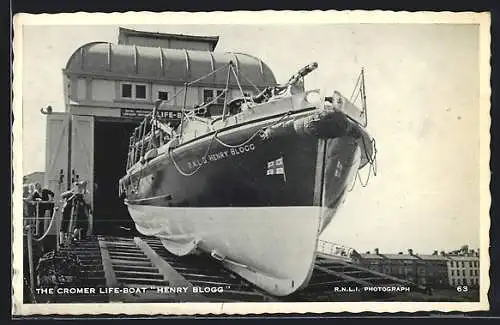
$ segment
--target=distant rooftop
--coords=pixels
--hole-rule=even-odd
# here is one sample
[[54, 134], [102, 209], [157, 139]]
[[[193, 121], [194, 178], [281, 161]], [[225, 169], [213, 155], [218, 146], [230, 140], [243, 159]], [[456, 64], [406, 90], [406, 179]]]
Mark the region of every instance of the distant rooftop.
[[444, 256], [440, 254], [436, 255], [430, 254], [412, 254], [414, 255], [406, 254], [373, 254], [375, 253], [367, 254], [365, 253], [360, 255], [363, 259], [372, 260], [388, 259], [389, 260], [421, 260], [434, 261], [457, 260], [466, 260], [477, 259], [479, 256], [471, 255], [467, 256], [451, 255], [447, 254]]
[[199, 50], [214, 51], [219, 40], [219, 36], [204, 36], [190, 35], [176, 34], [141, 31], [135, 30], [119, 27], [119, 33], [118, 44], [143, 46], [184, 49], [193, 50]]

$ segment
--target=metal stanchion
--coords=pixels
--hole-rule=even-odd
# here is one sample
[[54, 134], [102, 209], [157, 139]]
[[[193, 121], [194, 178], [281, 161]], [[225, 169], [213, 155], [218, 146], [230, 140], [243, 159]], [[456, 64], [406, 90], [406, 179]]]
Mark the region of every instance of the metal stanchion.
[[34, 290], [35, 279], [34, 278], [34, 270], [33, 251], [32, 230], [31, 224], [26, 227], [28, 232], [27, 235], [28, 254], [29, 260], [30, 281], [30, 290]]
[[39, 236], [38, 232], [39, 226], [39, 202], [35, 202], [35, 235]]

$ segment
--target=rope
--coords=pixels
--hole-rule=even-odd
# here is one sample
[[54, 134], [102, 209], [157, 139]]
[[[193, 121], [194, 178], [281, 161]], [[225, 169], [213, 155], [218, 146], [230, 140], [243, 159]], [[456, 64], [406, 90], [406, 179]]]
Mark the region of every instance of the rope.
[[[175, 149], [170, 149], [169, 147], [168, 153], [169, 151], [169, 156], [178, 172], [182, 175], [185, 176], [189, 176], [187, 177], [194, 175], [202, 166], [203, 165], [199, 165], [196, 169], [189, 173], [182, 170], [175, 160], [173, 154], [173, 150]], [[206, 150], [204, 155], [201, 157], [205, 157], [208, 155], [212, 145], [213, 141], [215, 138], [215, 136], [218, 131], [214, 133], [214, 134], [211, 138], [209, 145]]]
[[[205, 153], [202, 157], [206, 157], [208, 155], [211, 148], [214, 140], [215, 140], [220, 144], [228, 148], [236, 148], [244, 145], [248, 143], [256, 137], [257, 135], [262, 133], [264, 129], [275, 125], [281, 122], [281, 121], [292, 113], [291, 110], [285, 114], [278, 120], [269, 126], [263, 127], [255, 132], [247, 139], [241, 143], [237, 145], [233, 145], [225, 143], [217, 137], [218, 131], [215, 132], [211, 138], [209, 145]], [[174, 166], [181, 175], [186, 176], [191, 176], [198, 172], [203, 165], [198, 166], [196, 169], [191, 172], [186, 172], [182, 170], [182, 169], [175, 160], [173, 153], [173, 149], [169, 149], [168, 151], [170, 159], [173, 161]]]
[[354, 95], [355, 91], [359, 89], [358, 86], [359, 85], [362, 73], [359, 73], [358, 77], [357, 78], [356, 83], [350, 97], [350, 101], [352, 102], [352, 99]]
[[[33, 237], [32, 238], [34, 241], [39, 242], [43, 240], [49, 233], [55, 220], [56, 212], [58, 209], [59, 208], [54, 206], [54, 211], [51, 218], [50, 222], [45, 232], [42, 236], [37, 238]], [[55, 203], [51, 201], [36, 201], [36, 208], [38, 212], [40, 202], [41, 203]]]
[[228, 66], [231, 66], [231, 64], [226, 64], [228, 65], [224, 65], [213, 71], [195, 80], [188, 83], [187, 84], [188, 86], [198, 82], [199, 81], [209, 77], [210, 76], [216, 73], [222, 69]]
[[214, 134], [214, 137], [217, 142], [223, 146], [224, 146], [228, 148], [236, 148], [244, 145], [248, 143], [252, 140], [259, 134], [260, 134], [266, 129], [275, 125], [279, 123], [285, 118], [289, 116], [289, 115], [293, 112], [289, 111], [287, 113], [283, 115], [280, 119], [276, 121], [272, 124], [270, 126], [266, 126], [259, 129], [254, 133], [246, 140], [239, 144], [235, 145], [228, 144], [217, 138], [217, 134]]
[[192, 110], [187, 111], [185, 114], [186, 117], [191, 117], [191, 115], [195, 113], [193, 112], [198, 109], [204, 108], [211, 104], [216, 103], [218, 99], [227, 94], [228, 88], [225, 89], [221, 91], [223, 92], [219, 95], [215, 97], [210, 101], [201, 106], [197, 107]]
[[240, 69], [239, 73], [245, 80], [251, 84], [251, 86], [253, 86], [257, 91], [258, 92], [262, 91], [249, 79], [245, 76], [241, 70]]
[[362, 77], [362, 90], [363, 104], [364, 118], [365, 118], [364, 125], [362, 126], [366, 127], [368, 123], [367, 109], [366, 100], [366, 91], [365, 82], [364, 67], [361, 71]]
[[[374, 149], [373, 154], [371, 157], [367, 157], [370, 165], [369, 171], [365, 181], [363, 182], [360, 175], [359, 170], [357, 171], [355, 181], [354, 179], [353, 185], [349, 191], [352, 191], [356, 182], [356, 179], [359, 179], [359, 181], [362, 187], [366, 187], [368, 184], [373, 172], [373, 176], [377, 176], [377, 165], [376, 154], [377, 156], [376, 142], [374, 138], [370, 141], [370, 142]], [[366, 154], [367, 150], [366, 143], [363, 136], [362, 141], [365, 152]]]
[[[226, 87], [222, 93], [221, 92], [221, 96], [223, 92], [225, 94], [223, 108], [222, 117], [223, 121], [224, 121], [226, 117], [227, 101], [227, 92], [229, 88], [230, 77], [230, 73], [232, 70], [232, 66], [230, 65], [228, 69], [228, 71], [226, 81]], [[238, 81], [237, 77], [236, 80]]]
[[245, 97], [244, 92], [242, 88], [238, 78], [233, 68], [232, 67], [231, 65], [230, 68], [230, 69], [233, 74], [234, 75], [238, 86], [243, 96], [243, 101], [244, 99], [245, 104], [247, 104], [246, 95]]

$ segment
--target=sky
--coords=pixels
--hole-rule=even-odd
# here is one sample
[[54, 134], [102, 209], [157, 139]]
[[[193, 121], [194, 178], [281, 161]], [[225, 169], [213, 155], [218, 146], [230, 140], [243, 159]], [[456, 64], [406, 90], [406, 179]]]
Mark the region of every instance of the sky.
[[[343, 207], [322, 235], [323, 239], [353, 247], [361, 251], [379, 248], [382, 253], [404, 251], [411, 248], [418, 253], [430, 253], [434, 250], [453, 250], [466, 243], [472, 248], [479, 247], [479, 32], [478, 25], [430, 24], [328, 24], [247, 25], [240, 24], [228, 25], [119, 25], [128, 28], [157, 32], [221, 36], [216, 50], [247, 52], [260, 58], [271, 68], [279, 82], [285, 82], [296, 70], [315, 60], [320, 67], [306, 78], [306, 89], [320, 89], [330, 95], [335, 89], [349, 97], [361, 67], [365, 67], [368, 114], [368, 131], [376, 139], [378, 170], [377, 177], [371, 177], [366, 188], [357, 183], [347, 198]], [[108, 26], [50, 26], [23, 26], [23, 95], [23, 172], [43, 171], [45, 167], [45, 119], [39, 110], [50, 104], [55, 111], [64, 111], [62, 70], [70, 56], [79, 46], [92, 41], [118, 42], [118, 25]], [[360, 174], [366, 177], [366, 170]]]

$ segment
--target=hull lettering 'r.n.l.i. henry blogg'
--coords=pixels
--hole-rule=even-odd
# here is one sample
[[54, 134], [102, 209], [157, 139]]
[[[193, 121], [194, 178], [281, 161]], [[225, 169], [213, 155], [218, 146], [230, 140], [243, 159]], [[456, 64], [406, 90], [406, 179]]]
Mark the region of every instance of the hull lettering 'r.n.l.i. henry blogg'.
[[[359, 170], [367, 165], [371, 168], [375, 157], [374, 139], [366, 132], [366, 109], [364, 98], [364, 75], [362, 70], [357, 85], [363, 99], [361, 109], [335, 90], [331, 96], [318, 96], [318, 91], [305, 91], [303, 82], [306, 75], [317, 68], [317, 63], [303, 67], [283, 85], [268, 87], [255, 96], [244, 94], [227, 102], [224, 90], [210, 102], [188, 108], [184, 102], [182, 119], [177, 125], [165, 123], [157, 113], [162, 102], [157, 102], [152, 113], [145, 118], [130, 139], [127, 172], [120, 180], [120, 191], [139, 232], [145, 235], [158, 237], [168, 251], [180, 256], [204, 251], [228, 268], [267, 292], [279, 296], [289, 295], [308, 284], [313, 269], [319, 236], [332, 219], [352, 185]], [[206, 108], [210, 103], [222, 99], [224, 103], [222, 115], [211, 117]], [[231, 61], [225, 68], [228, 78], [239, 78]]]

